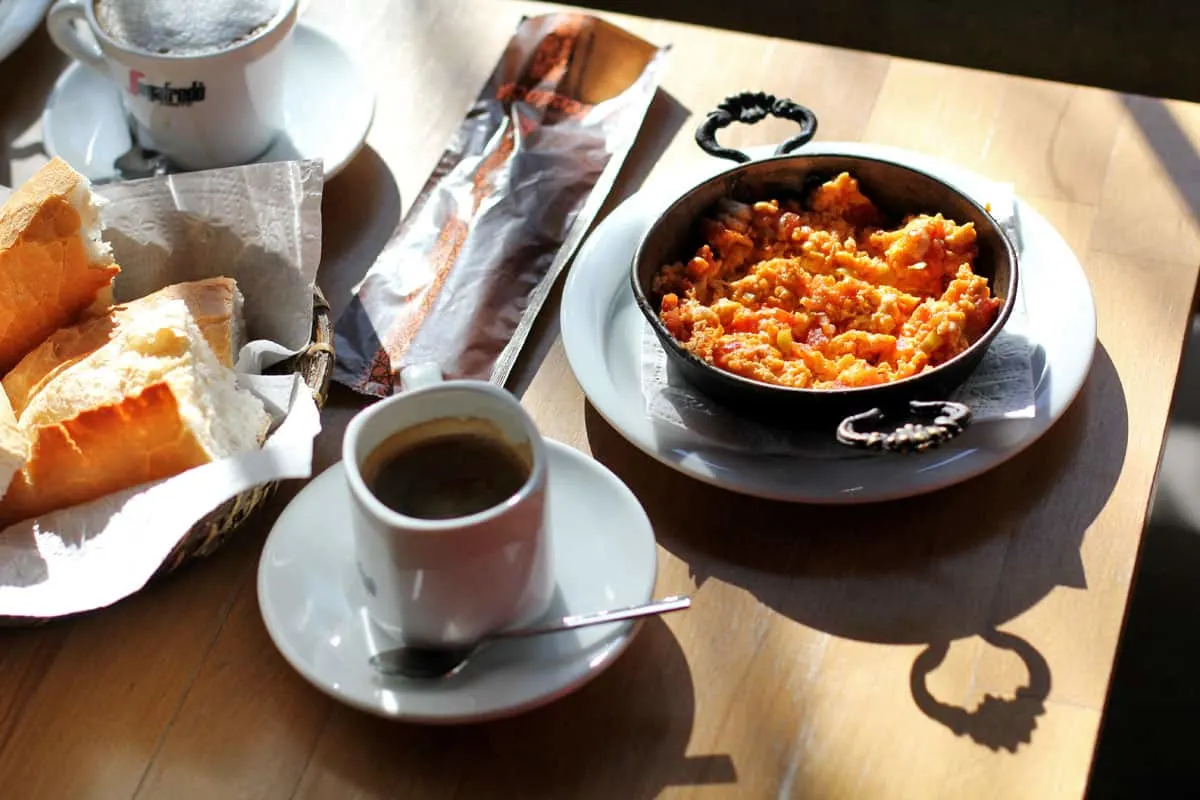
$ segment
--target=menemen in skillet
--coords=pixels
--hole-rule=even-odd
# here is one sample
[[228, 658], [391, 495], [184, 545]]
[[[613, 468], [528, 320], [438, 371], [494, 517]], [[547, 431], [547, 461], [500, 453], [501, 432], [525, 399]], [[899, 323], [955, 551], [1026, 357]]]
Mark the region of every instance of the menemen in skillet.
[[807, 389], [833, 389], [877, 385], [916, 375], [954, 358], [985, 333], [997, 317], [1003, 301], [992, 296], [986, 279], [971, 270], [977, 251], [975, 225], [923, 214], [906, 217], [899, 227], [889, 228], [881, 211], [860, 191], [856, 180], [845, 172], [815, 188], [804, 205], [792, 200], [766, 199], [749, 204], [725, 198], [701, 224], [704, 242], [689, 261], [666, 265], [654, 278], [654, 294], [660, 297], [659, 317], [672, 336], [692, 354], [725, 371], [764, 383]]

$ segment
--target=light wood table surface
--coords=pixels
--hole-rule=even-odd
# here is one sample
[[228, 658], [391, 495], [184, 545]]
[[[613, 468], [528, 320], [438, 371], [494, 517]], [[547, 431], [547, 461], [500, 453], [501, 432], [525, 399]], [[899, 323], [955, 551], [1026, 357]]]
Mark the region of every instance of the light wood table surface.
[[[299, 486], [289, 485], [221, 551], [111, 609], [36, 629], [0, 631], [0, 796], [15, 798], [651, 797], [1078, 797], [1085, 789], [1151, 496], [1200, 263], [1200, 106], [641, 19], [611, 17], [640, 36], [674, 46], [661, 89], [613, 199], [629, 195], [650, 173], [667, 173], [702, 159], [692, 142], [693, 128], [717, 100], [743, 89], [761, 89], [800, 100], [820, 114], [819, 138], [873, 141], [933, 154], [1006, 182], [1058, 227], [1086, 267], [1098, 307], [1100, 340], [1087, 386], [1063, 419], [1030, 450], [981, 478], [920, 499], [852, 509], [813, 508], [756, 501], [702, 486], [640, 455], [589, 408], [564, 359], [552, 303], [525, 366], [524, 401], [545, 433], [591, 453], [619, 474], [644, 502], [659, 536], [659, 593], [694, 592], [693, 610], [646, 624], [624, 657], [579, 693], [519, 718], [471, 727], [435, 729], [379, 721], [330, 701], [293, 672], [271, 645], [259, 615], [254, 580], [258, 554], [273, 520]], [[380, 101], [368, 148], [327, 187], [322, 284], [338, 308], [397, 223], [498, 57], [521, 14], [547, 7], [459, 0], [312, 0], [304, 17], [347, 43], [373, 75]], [[0, 66], [0, 183], [19, 183], [44, 162], [37, 114], [64, 61], [41, 31]], [[319, 469], [333, 462], [345, 422], [361, 401], [335, 391], [318, 448]], [[772, 142], [789, 128], [783, 124], [736, 131], [725, 137], [734, 145]]]

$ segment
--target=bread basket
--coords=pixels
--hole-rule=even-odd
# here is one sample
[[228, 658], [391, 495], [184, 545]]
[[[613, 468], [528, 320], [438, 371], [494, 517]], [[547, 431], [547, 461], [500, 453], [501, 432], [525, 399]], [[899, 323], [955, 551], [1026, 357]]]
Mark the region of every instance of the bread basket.
[[[245, 520], [269, 498], [277, 483], [267, 483], [237, 495], [216, 508], [195, 524], [174, 548], [151, 579], [158, 580], [194, 559], [209, 555], [218, 549]], [[302, 352], [272, 368], [271, 372], [280, 374], [299, 373], [311, 392], [318, 407], [322, 407], [326, 399], [334, 362], [333, 329], [330, 306], [318, 287], [314, 289], [312, 326], [310, 343]], [[50, 620], [33, 617], [0, 617], [0, 627], [27, 626], [40, 624]]]

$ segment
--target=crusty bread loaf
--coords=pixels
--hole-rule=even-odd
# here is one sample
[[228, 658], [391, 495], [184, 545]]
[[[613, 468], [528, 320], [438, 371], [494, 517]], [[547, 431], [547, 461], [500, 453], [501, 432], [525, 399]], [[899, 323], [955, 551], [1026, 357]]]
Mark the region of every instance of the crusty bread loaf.
[[28, 352], [56, 330], [94, 312], [103, 313], [112, 302], [112, 281], [120, 269], [114, 264], [109, 246], [100, 240], [99, 208], [86, 179], [56, 157], [13, 193], [0, 209], [0, 375], [9, 370]]
[[17, 418], [30, 443], [30, 457], [0, 502], [0, 523], [7, 524], [162, 478], [256, 447], [267, 417], [263, 405], [254, 395], [237, 387], [235, 374], [218, 360], [183, 298], [175, 297], [157, 302], [118, 324], [111, 323], [112, 335], [98, 348], [57, 371], [28, 397]]
[[16, 414], [22, 413], [29, 399], [58, 374], [93, 353], [119, 334], [121, 329], [134, 321], [153, 315], [159, 306], [178, 300], [183, 301], [220, 362], [232, 368], [245, 337], [241, 313], [243, 296], [232, 278], [219, 277], [204, 280], [174, 284], [142, 298], [112, 307], [106, 316], [91, 318], [73, 326], [56, 331], [23, 358], [1, 381]]

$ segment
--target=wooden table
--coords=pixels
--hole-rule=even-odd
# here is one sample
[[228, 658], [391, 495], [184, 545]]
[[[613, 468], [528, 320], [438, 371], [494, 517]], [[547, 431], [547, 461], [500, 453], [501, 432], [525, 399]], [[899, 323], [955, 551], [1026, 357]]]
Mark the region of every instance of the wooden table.
[[[643, 19], [612, 18], [653, 42], [674, 44], [663, 85], [613, 199], [631, 193], [649, 173], [666, 173], [699, 158], [690, 139], [698, 118], [723, 96], [751, 87], [793, 97], [819, 110], [822, 138], [876, 141], [927, 152], [1007, 182], [1057, 225], [1085, 265], [1098, 305], [1100, 344], [1083, 394], [1054, 429], [1027, 452], [978, 480], [921, 499], [853, 509], [818, 509], [756, 501], [704, 487], [640, 455], [588, 407], [556, 341], [556, 309], [549, 308], [528, 362], [525, 401], [546, 434], [593, 453], [633, 487], [655, 523], [660, 545], [659, 592], [695, 592], [693, 611], [649, 623], [612, 669], [571, 697], [516, 719], [472, 727], [435, 729], [382, 722], [329, 701], [294, 673], [270, 644], [259, 615], [254, 580], [258, 553], [273, 519], [298, 487], [290, 485], [220, 553], [104, 612], [31, 630], [0, 631], [0, 795], [16, 798], [530, 797], [765, 796], [860, 797], [1078, 797], [1085, 787], [1142, 536], [1200, 263], [1200, 107]], [[460, 0], [313, 0], [305, 18], [343, 39], [369, 67], [381, 96], [368, 148], [327, 189], [323, 285], [339, 309], [415, 194], [522, 14], [545, 7]], [[36, 114], [64, 62], [41, 32], [0, 68], [0, 182], [20, 182], [44, 161]], [[318, 449], [319, 468], [334, 460], [344, 423], [359, 401], [335, 392]], [[734, 144], [766, 143], [784, 129], [768, 127], [731, 133]]]

